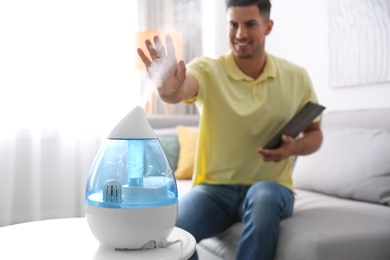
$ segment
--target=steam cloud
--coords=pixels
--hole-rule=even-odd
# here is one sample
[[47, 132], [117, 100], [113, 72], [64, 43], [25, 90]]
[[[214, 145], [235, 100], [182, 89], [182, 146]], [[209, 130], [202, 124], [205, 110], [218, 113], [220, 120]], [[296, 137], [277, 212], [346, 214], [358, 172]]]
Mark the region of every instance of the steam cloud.
[[149, 72], [150, 78], [154, 85], [157, 89], [161, 87], [163, 82], [169, 75], [171, 73], [175, 71], [177, 66], [177, 62], [176, 57], [168, 56], [164, 54], [159, 54], [160, 58], [154, 60], [149, 69]]
[[[183, 38], [183, 50], [186, 52], [191, 51], [186, 48], [190, 45], [192, 50], [196, 44], [191, 43], [200, 43], [201, 38], [198, 32], [200, 32], [200, 20], [201, 0], [186, 0], [184, 1], [173, 1], [176, 3], [170, 6], [166, 6], [161, 14], [164, 20], [163, 28], [167, 31], [181, 31]], [[150, 78], [155, 88], [161, 87], [163, 82], [171, 72], [175, 71], [177, 66], [177, 62], [176, 58], [166, 56], [165, 54], [159, 54], [160, 58], [154, 61], [149, 69]], [[165, 39], [160, 39], [165, 47]]]

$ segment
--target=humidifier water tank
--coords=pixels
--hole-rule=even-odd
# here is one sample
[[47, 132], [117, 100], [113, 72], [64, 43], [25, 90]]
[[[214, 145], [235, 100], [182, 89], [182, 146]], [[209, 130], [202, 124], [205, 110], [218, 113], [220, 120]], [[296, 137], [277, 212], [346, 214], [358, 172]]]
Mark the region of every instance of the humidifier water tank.
[[85, 197], [87, 222], [93, 234], [103, 247], [111, 249], [136, 249], [153, 247], [165, 242], [175, 226], [177, 215], [177, 203], [178, 199], [176, 181], [169, 162], [158, 139], [155, 135], [149, 124], [142, 108], [136, 107], [125, 117], [118, 124], [111, 132], [102, 145], [92, 165], [87, 184]]

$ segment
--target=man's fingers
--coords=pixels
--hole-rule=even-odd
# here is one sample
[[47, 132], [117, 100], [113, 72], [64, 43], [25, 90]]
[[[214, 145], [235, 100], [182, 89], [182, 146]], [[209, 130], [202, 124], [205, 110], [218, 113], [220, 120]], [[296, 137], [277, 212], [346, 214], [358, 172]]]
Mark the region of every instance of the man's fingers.
[[156, 47], [156, 54], [155, 52], [156, 58], [160, 58], [164, 56], [165, 56], [165, 49], [159, 37], [155, 35], [153, 39]]
[[150, 67], [151, 63], [151, 62], [147, 56], [146, 55], [141, 48], [138, 48], [137, 51], [139, 56], [144, 64], [145, 64], [146, 68]]
[[[168, 74], [173, 74], [174, 76], [177, 64], [176, 63], [175, 50], [172, 38], [170, 36], [166, 37], [168, 55], [165, 54], [165, 48], [162, 43], [159, 37], [157, 35], [153, 37], [154, 45], [149, 39], [145, 40], [145, 45], [150, 56], [151, 57], [147, 56], [147, 52], [141, 49], [137, 49], [138, 54], [145, 65], [149, 73], [156, 74], [149, 69], [153, 68], [155, 63], [157, 67], [162, 67], [165, 69], [157, 71], [159, 72], [155, 76], [165, 78], [169, 76]], [[182, 73], [185, 75], [185, 66], [183, 61], [179, 71], [180, 77]]]
[[174, 44], [172, 39], [170, 35], [166, 35], [165, 42], [166, 40], [167, 50], [167, 55], [171, 57], [175, 57], [176, 53]]
[[148, 38], [146, 41], [145, 39], [145, 45], [147, 49], [152, 60], [156, 60], [154, 59], [158, 58], [157, 56], [157, 52], [152, 43]]
[[181, 60], [178, 64], [176, 73], [177, 77], [184, 81], [185, 77], [186, 77], [186, 67], [184, 63], [185, 62]]

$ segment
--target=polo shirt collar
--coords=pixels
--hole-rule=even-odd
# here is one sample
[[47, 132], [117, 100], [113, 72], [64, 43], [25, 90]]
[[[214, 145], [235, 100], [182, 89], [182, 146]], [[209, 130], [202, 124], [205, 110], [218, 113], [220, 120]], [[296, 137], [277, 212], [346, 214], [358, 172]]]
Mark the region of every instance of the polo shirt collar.
[[232, 52], [230, 50], [230, 52], [226, 54], [227, 65], [228, 71], [231, 73], [229, 74], [234, 80], [241, 81], [241, 80], [248, 81], [263, 81], [267, 79], [268, 78], [275, 78], [277, 74], [277, 70], [276, 65], [274, 60], [270, 54], [266, 53], [266, 62], [265, 67], [261, 75], [256, 79], [254, 79], [243, 73], [239, 67], [237, 65], [234, 60]]

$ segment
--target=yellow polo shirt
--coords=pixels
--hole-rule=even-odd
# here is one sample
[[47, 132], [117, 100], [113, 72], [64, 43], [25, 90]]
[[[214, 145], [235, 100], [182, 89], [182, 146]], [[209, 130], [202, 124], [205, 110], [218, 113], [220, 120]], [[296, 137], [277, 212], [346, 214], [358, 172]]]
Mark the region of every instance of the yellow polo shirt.
[[191, 74], [198, 80], [200, 88], [196, 97], [186, 103], [196, 102], [201, 116], [193, 179], [194, 186], [201, 183], [216, 184], [235, 184], [250, 185], [259, 181], [271, 181], [279, 183], [293, 190], [291, 174], [292, 166], [289, 158], [278, 163], [263, 161], [256, 149], [262, 146], [308, 101], [317, 101], [309, 76], [304, 69], [285, 60], [277, 58], [267, 53], [266, 65], [262, 74], [257, 79], [253, 79], [242, 72], [236, 64], [230, 51], [225, 55], [215, 59], [204, 57], [196, 58], [187, 65], [187, 73]]

